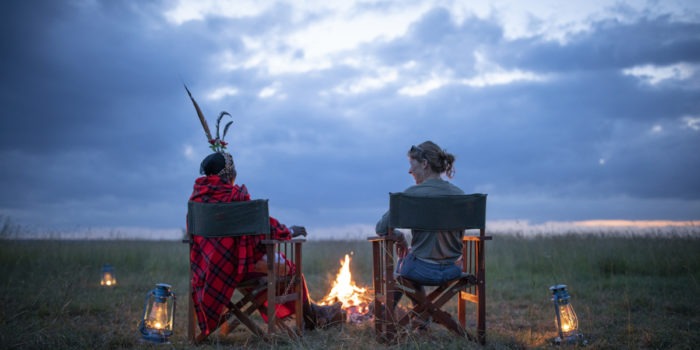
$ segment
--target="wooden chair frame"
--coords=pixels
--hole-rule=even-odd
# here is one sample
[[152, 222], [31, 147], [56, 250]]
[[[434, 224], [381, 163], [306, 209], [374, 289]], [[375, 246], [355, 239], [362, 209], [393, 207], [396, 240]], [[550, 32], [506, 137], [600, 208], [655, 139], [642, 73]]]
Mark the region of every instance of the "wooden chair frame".
[[[267, 258], [267, 275], [254, 277], [243, 281], [236, 286], [236, 290], [242, 295], [238, 300], [233, 300], [229, 303], [227, 312], [220, 318], [217, 329], [220, 335], [226, 335], [242, 324], [254, 334], [265, 338], [283, 329], [291, 338], [303, 335], [302, 286], [302, 245], [305, 239], [273, 240], [270, 236], [268, 201], [263, 199], [249, 201], [221, 203], [202, 203], [190, 201], [188, 205], [187, 224], [187, 238], [182, 242], [189, 243], [192, 249], [193, 236], [198, 235], [206, 237], [233, 237], [256, 234], [263, 234], [267, 236], [262, 242], [265, 246]], [[188, 328], [188, 341], [197, 344], [209, 336], [197, 331], [196, 315], [191, 295], [189, 295]], [[278, 306], [295, 300], [294, 326], [290, 327], [282, 320], [277, 318], [275, 310]], [[294, 273], [290, 275], [283, 273], [273, 257], [281, 253], [295, 264], [296, 268]], [[249, 317], [257, 310], [268, 316], [266, 331]], [[190, 268], [190, 294], [192, 290], [191, 280], [192, 273]], [[236, 299], [236, 293], [231, 297]], [[266, 300], [268, 305], [264, 307]]]
[[[383, 341], [392, 341], [397, 336], [397, 327], [406, 327], [409, 323], [412, 315], [431, 316], [440, 324], [457, 334], [485, 344], [486, 336], [485, 301], [486, 274], [485, 261], [485, 242], [493, 237], [486, 236], [485, 223], [486, 195], [480, 194], [425, 197], [411, 196], [400, 193], [390, 193], [390, 215], [388, 235], [368, 238], [373, 248], [373, 282], [375, 293], [374, 305], [375, 315], [375, 331], [378, 338]], [[396, 248], [397, 236], [393, 234], [395, 228], [418, 229], [436, 231], [467, 230], [479, 230], [479, 235], [465, 235], [462, 239], [462, 277], [442, 284], [426, 295], [417, 292], [412, 281], [394, 275], [397, 261]], [[385, 306], [395, 304], [394, 295], [395, 290], [400, 290], [418, 304], [407, 314], [398, 319], [395, 308]], [[476, 337], [469, 333], [466, 326], [466, 302], [476, 303]], [[441, 309], [444, 304], [458, 294], [458, 322], [453, 319], [450, 314]], [[454, 202], [446, 208], [445, 203]]]

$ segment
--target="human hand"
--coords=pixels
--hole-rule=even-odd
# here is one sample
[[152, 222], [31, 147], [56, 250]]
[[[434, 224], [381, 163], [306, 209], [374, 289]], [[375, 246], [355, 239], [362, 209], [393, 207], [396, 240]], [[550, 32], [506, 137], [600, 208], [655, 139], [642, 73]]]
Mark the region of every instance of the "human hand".
[[400, 259], [406, 256], [408, 252], [409, 248], [404, 234], [400, 231], [394, 231], [394, 235], [396, 236], [396, 241], [397, 253]]
[[291, 226], [292, 235], [290, 236], [295, 237], [302, 236], [306, 237], [307, 236], [307, 232], [305, 227], [303, 226]]

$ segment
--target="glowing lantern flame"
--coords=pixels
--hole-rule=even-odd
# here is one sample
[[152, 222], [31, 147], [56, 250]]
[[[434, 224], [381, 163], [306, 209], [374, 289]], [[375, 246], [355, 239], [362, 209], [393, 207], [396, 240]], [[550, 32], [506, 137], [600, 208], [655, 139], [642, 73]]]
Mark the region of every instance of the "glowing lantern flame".
[[146, 326], [149, 327], [160, 330], [165, 328], [164, 323], [169, 317], [166, 303], [153, 303], [152, 307], [148, 317], [146, 321]]
[[107, 264], [105, 264], [102, 268], [102, 276], [100, 281], [100, 285], [110, 287], [117, 284], [116, 275], [115, 277], [114, 269], [111, 265]]
[[351, 315], [356, 313], [359, 314], [364, 314], [368, 312], [368, 307], [370, 298], [366, 296], [367, 292], [366, 288], [359, 287], [353, 282], [350, 270], [350, 256], [346, 253], [344, 260], [341, 260], [341, 267], [334, 282], [331, 290], [321, 303], [322, 305], [326, 305], [334, 303], [338, 301], [342, 302], [344, 310], [350, 311]]

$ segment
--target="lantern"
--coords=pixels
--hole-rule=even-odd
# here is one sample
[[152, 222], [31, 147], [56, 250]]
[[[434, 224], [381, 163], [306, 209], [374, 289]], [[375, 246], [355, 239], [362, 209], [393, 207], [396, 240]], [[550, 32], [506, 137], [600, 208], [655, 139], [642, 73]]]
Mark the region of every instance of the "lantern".
[[171, 292], [171, 285], [160, 283], [146, 295], [144, 307], [144, 314], [139, 326], [143, 339], [154, 342], [161, 343], [168, 341], [168, 337], [173, 334], [173, 324], [176, 302], [175, 294]]
[[117, 284], [116, 276], [114, 270], [112, 266], [108, 264], [104, 264], [101, 271], [101, 278], [100, 285], [103, 286], [109, 286], [107, 287], [113, 286]]
[[558, 332], [558, 337], [554, 339], [555, 343], [559, 344], [563, 342], [569, 343], [584, 342], [583, 336], [578, 330], [578, 322], [576, 314], [570, 302], [570, 295], [568, 294], [566, 285], [561, 284], [549, 287], [552, 292], [552, 300], [554, 304], [555, 312], [555, 322]]

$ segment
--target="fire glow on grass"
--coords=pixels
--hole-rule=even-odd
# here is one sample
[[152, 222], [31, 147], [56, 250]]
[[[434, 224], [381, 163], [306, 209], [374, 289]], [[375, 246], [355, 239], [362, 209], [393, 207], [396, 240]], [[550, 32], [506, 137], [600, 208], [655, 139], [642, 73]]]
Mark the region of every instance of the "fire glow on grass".
[[331, 290], [321, 303], [323, 305], [328, 305], [339, 301], [343, 304], [342, 308], [347, 311], [349, 322], [361, 322], [370, 317], [369, 312], [369, 306], [371, 298], [366, 288], [358, 287], [352, 279], [352, 275], [350, 269], [350, 256], [346, 254], [344, 260], [341, 260], [341, 267], [332, 286]]

